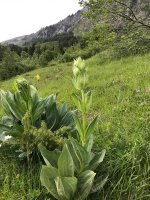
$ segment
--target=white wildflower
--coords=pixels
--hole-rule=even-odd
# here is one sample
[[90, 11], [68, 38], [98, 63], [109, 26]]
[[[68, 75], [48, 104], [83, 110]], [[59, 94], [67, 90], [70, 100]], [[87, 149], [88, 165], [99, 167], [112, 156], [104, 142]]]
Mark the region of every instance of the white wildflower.
[[5, 141], [11, 139], [13, 137], [9, 135], [5, 136], [4, 135], [4, 139]]

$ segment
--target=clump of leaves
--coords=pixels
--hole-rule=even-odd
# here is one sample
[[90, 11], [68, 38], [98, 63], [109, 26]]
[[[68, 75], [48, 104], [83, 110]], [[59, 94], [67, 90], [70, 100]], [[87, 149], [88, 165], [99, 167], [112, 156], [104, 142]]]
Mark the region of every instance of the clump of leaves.
[[62, 152], [56, 151], [49, 151], [41, 145], [39, 145], [39, 148], [46, 164], [42, 166], [40, 177], [42, 185], [45, 186], [52, 196], [60, 200], [82, 200], [86, 199], [89, 194], [96, 192], [101, 189], [107, 180], [107, 176], [105, 179], [98, 181], [94, 181], [96, 174], [94, 171], [99, 165], [103, 160], [105, 154], [105, 150], [98, 154], [89, 154], [78, 142], [78, 141], [72, 138], [68, 138], [70, 139], [65, 142]]
[[[20, 78], [15, 81], [13, 87], [15, 92], [5, 91], [0, 92], [2, 106], [6, 115], [2, 117], [2, 121], [0, 125], [0, 140], [4, 141], [6, 136], [8, 135], [12, 136], [13, 143], [18, 143], [22, 145], [24, 150], [26, 146], [30, 147], [30, 152], [32, 146], [36, 146], [39, 141], [47, 140], [47, 137], [51, 137], [55, 140], [52, 136], [52, 132], [54, 133], [53, 136], [55, 136], [56, 131], [58, 136], [58, 130], [64, 127], [73, 127], [73, 112], [68, 110], [68, 107], [66, 103], [61, 104], [63, 105], [58, 106], [56, 102], [57, 98], [55, 94], [52, 94], [44, 98], [40, 97], [35, 87], [29, 84], [27, 80]], [[42, 124], [45, 124], [45, 130], [39, 135], [34, 133], [35, 128], [39, 133], [38, 129], [42, 130]], [[50, 139], [47, 141], [52, 141]], [[46, 137], [45, 135], [46, 132]], [[25, 143], [26, 140], [26, 145]]]

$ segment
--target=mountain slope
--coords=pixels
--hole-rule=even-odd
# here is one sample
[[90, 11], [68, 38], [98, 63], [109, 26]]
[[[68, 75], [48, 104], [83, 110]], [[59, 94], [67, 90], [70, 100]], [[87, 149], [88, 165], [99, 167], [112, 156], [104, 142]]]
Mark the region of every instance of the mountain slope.
[[35, 33], [31, 33], [33, 34], [17, 37], [3, 42], [1, 43], [6, 45], [10, 44], [13, 44], [22, 46], [38, 40], [41, 39], [48, 39], [53, 37], [58, 34], [63, 33], [65, 33], [71, 31], [75, 33], [76, 34], [80, 34], [78, 33], [88, 31], [91, 29], [91, 25], [89, 20], [85, 17], [82, 15], [85, 11], [87, 9], [83, 8], [75, 13], [75, 14], [70, 15], [64, 19], [57, 23], [53, 25], [51, 25], [41, 29]]

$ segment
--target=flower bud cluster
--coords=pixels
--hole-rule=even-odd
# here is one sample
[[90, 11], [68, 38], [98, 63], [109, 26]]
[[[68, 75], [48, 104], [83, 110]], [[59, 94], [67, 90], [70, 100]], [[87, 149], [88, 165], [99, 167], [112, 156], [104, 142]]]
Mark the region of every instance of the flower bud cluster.
[[81, 57], [77, 58], [75, 61], [74, 59], [73, 70], [73, 76], [74, 74], [73, 81], [74, 87], [79, 90], [85, 90], [87, 86], [88, 81], [87, 68], [86, 68], [84, 60], [80, 59], [82, 58]]
[[20, 78], [16, 80], [15, 79], [14, 86], [15, 91], [20, 92], [22, 97], [25, 101], [28, 101], [30, 97], [31, 93], [30, 95], [30, 86], [27, 80], [23, 78]]

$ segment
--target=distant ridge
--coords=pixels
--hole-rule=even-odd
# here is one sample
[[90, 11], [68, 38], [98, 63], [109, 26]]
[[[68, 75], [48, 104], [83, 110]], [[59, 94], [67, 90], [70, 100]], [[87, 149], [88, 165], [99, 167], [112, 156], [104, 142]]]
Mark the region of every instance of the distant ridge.
[[5, 45], [14, 44], [20, 46], [28, 45], [29, 44], [35, 41], [42, 39], [48, 39], [53, 37], [61, 33], [65, 33], [71, 31], [76, 35], [81, 33], [82, 32], [86, 32], [90, 30], [91, 29], [91, 25], [89, 20], [84, 16], [82, 15], [86, 10], [86, 8], [83, 8], [75, 13], [75, 14], [70, 15], [64, 19], [57, 23], [53, 25], [47, 26], [46, 27], [41, 29], [35, 33], [33, 33], [29, 35], [20, 36], [3, 42], [1, 43]]

